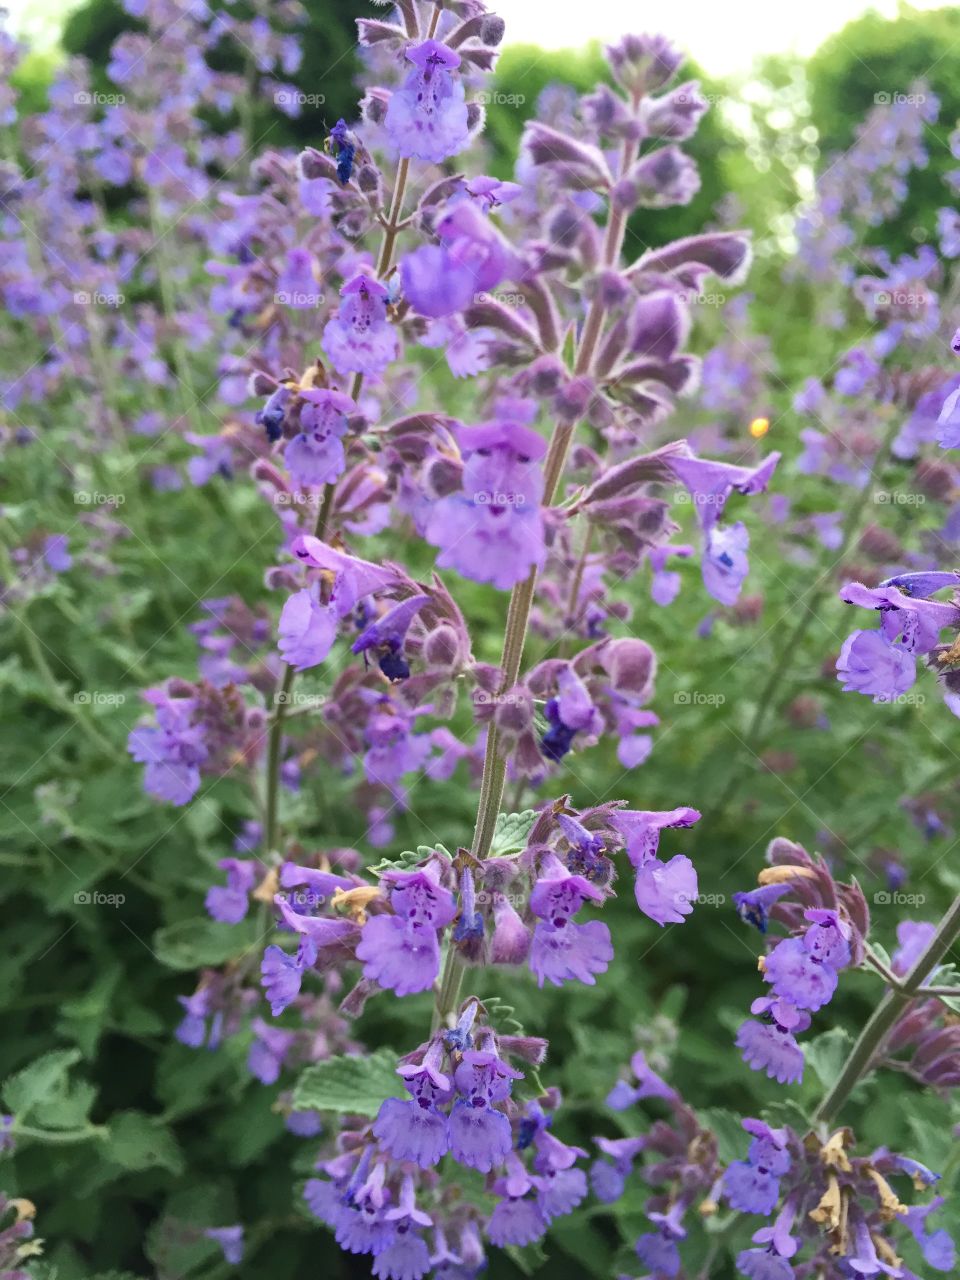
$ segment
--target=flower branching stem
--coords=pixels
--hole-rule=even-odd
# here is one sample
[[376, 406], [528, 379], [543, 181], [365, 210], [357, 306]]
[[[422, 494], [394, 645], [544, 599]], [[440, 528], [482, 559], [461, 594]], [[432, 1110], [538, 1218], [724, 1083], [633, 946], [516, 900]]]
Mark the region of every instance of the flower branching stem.
[[[481, 861], [489, 855], [497, 819], [501, 808], [506, 778], [507, 760], [500, 748], [497, 726], [494, 720], [488, 730], [475, 829], [471, 849], [473, 858]], [[501, 672], [498, 694], [502, 696], [516, 684], [519, 677], [538, 573], [535, 567], [527, 577], [513, 588], [509, 601], [500, 666]], [[544, 463], [544, 506], [550, 507], [555, 501], [576, 428], [577, 422], [559, 421], [554, 426]], [[606, 316], [606, 306], [599, 291], [591, 302], [576, 351], [572, 373], [576, 377], [588, 376], [593, 366]], [[459, 999], [463, 967], [455, 950], [451, 947], [447, 953], [436, 1002], [434, 1027], [450, 1019]], [[606, 267], [613, 267], [619, 262], [626, 232], [627, 214], [612, 202], [604, 238], [603, 260]], [[626, 174], [636, 161], [640, 145], [635, 141], [624, 142], [620, 164], [620, 176]]]
[[825, 1127], [834, 1120], [854, 1089], [870, 1069], [882, 1049], [890, 1031], [912, 1000], [929, 994], [921, 989], [925, 981], [943, 961], [960, 936], [960, 895], [958, 895], [941, 921], [924, 952], [900, 984], [889, 989], [863, 1028], [836, 1080], [816, 1109], [813, 1118], [815, 1125]]

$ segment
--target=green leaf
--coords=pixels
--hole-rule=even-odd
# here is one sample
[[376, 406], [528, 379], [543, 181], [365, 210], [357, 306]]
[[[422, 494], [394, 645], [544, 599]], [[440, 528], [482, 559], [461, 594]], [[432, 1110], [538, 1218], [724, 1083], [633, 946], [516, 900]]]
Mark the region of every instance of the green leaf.
[[805, 1046], [807, 1061], [825, 1088], [832, 1087], [853, 1047], [853, 1039], [848, 1031], [839, 1026], [821, 1034]]
[[365, 1057], [337, 1056], [308, 1067], [300, 1076], [294, 1088], [293, 1105], [295, 1110], [313, 1109], [375, 1117], [384, 1098], [404, 1096], [404, 1089], [396, 1073], [397, 1055], [389, 1050], [384, 1049]]
[[177, 922], [159, 929], [153, 939], [153, 950], [160, 962], [176, 970], [190, 971], [203, 967], [219, 965], [246, 952], [256, 942], [257, 926], [254, 920], [244, 921], [237, 925], [224, 924], [204, 917], [198, 917]]
[[538, 815], [533, 809], [517, 813], [500, 813], [496, 820], [490, 853], [490, 857], [500, 857], [521, 851], [525, 846], [527, 837], [535, 822]]
[[69, 1070], [80, 1061], [82, 1056], [78, 1049], [52, 1051], [37, 1059], [8, 1079], [3, 1086], [2, 1094], [6, 1108], [22, 1121], [35, 1115], [37, 1111], [69, 1096], [70, 1087]]
[[139, 1111], [127, 1111], [115, 1115], [110, 1119], [108, 1145], [104, 1154], [127, 1170], [143, 1170], [153, 1168], [164, 1168], [175, 1174], [183, 1173], [184, 1162], [179, 1148], [169, 1128], [155, 1118]]
[[717, 1139], [719, 1157], [724, 1164], [743, 1158], [747, 1142], [747, 1136], [742, 1126], [740, 1117], [733, 1113], [722, 1108], [706, 1108], [698, 1113], [702, 1126], [713, 1132]]
[[405, 851], [401, 853], [395, 859], [385, 859], [370, 868], [371, 873], [377, 876], [381, 876], [386, 872], [393, 870], [411, 870], [418, 864], [424, 861], [433, 853], [438, 853], [447, 859], [452, 861], [452, 856], [442, 843], [430, 846], [420, 846], [414, 851]]

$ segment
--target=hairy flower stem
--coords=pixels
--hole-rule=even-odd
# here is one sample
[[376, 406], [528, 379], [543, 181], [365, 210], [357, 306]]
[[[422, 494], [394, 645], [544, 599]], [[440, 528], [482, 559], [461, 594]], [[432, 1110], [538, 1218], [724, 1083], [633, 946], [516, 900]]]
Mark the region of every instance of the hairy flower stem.
[[[491, 722], [487, 736], [477, 818], [471, 850], [474, 859], [483, 860], [489, 855], [496, 822], [501, 807], [506, 778], [507, 760], [499, 748], [499, 737], [495, 722]], [[525, 579], [513, 587], [508, 608], [500, 666], [502, 672], [497, 694], [505, 694], [518, 681], [538, 573], [534, 568]], [[554, 426], [544, 464], [543, 506], [553, 505], [564, 470], [577, 423], [558, 421]], [[577, 377], [589, 375], [602, 334], [606, 311], [605, 304], [598, 293], [591, 303], [579, 342], [572, 372]], [[456, 1007], [462, 981], [463, 965], [452, 947], [447, 953], [434, 1013], [434, 1028], [447, 1020]], [[626, 212], [612, 206], [604, 239], [603, 261], [605, 266], [612, 267], [619, 261], [626, 232]], [[627, 173], [637, 159], [639, 143], [627, 140], [621, 154], [620, 175]]]
[[942, 919], [930, 943], [897, 989], [888, 991], [863, 1028], [850, 1054], [833, 1085], [817, 1108], [813, 1118], [815, 1124], [825, 1126], [834, 1119], [856, 1086], [869, 1070], [896, 1021], [918, 994], [923, 983], [944, 959], [960, 935], [960, 896], [958, 896]]
[[[793, 627], [780, 644], [775, 640], [775, 653], [768, 678], [762, 689], [743, 739], [734, 744], [731, 774], [715, 808], [714, 816], [720, 816], [736, 795], [745, 780], [746, 772], [738, 767], [743, 750], [749, 747], [756, 756], [765, 744], [761, 734], [766, 731], [769, 716], [782, 705], [782, 701], [776, 701], [775, 696], [783, 684], [788, 666], [797, 654], [810, 627], [817, 617], [815, 606], [822, 594], [824, 586], [830, 582], [833, 569], [844, 560], [859, 532], [863, 515], [874, 493], [874, 485], [867, 483], [848, 512], [842, 530], [841, 544], [835, 561], [816, 578], [801, 598], [800, 615]], [[880, 444], [874, 463], [877, 468], [886, 458], [901, 425], [900, 421], [894, 421]]]
[[[282, 735], [284, 720], [291, 701], [291, 692], [296, 676], [296, 670], [287, 664], [275, 699], [269, 732], [266, 765], [266, 786], [263, 848], [268, 859], [276, 850], [279, 832], [278, 813]], [[403, 158], [399, 163], [391, 201], [390, 209], [377, 260], [377, 274], [382, 279], [391, 270], [409, 172], [409, 161]], [[329, 531], [337, 481], [325, 485], [314, 531], [316, 537], [324, 541]], [[357, 373], [353, 378], [350, 391], [351, 398], [356, 402], [363, 384], [363, 374]]]

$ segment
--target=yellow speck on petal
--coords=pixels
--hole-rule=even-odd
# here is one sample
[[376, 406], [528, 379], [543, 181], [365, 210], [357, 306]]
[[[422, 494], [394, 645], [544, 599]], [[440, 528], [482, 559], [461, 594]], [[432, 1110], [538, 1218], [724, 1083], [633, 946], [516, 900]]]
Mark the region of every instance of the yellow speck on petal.
[[703, 1217], [709, 1217], [715, 1215], [718, 1211], [718, 1206], [717, 1202], [709, 1198], [702, 1201], [698, 1207], [699, 1214]]
[[364, 924], [366, 920], [366, 908], [372, 900], [380, 896], [380, 888], [373, 886], [359, 886], [350, 890], [337, 890], [331, 898], [331, 906], [338, 911], [343, 911], [350, 915], [358, 924]]
[[770, 428], [770, 424], [769, 419], [762, 417], [757, 417], [750, 422], [749, 427], [749, 433], [755, 439], [761, 439], [767, 434]]
[[816, 879], [816, 874], [811, 868], [789, 864], [768, 867], [761, 870], [757, 877], [758, 883], [761, 887], [773, 884], [786, 883], [797, 878]]

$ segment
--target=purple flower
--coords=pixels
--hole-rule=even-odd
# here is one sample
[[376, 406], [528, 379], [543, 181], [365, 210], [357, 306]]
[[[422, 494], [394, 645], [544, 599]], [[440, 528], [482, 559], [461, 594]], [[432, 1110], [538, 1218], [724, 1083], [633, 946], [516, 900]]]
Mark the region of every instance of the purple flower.
[[830, 965], [819, 960], [799, 938], [785, 938], [766, 957], [763, 979], [770, 983], [775, 994], [789, 1001], [798, 1008], [815, 1011], [830, 1001], [837, 987], [837, 973]]
[[543, 494], [543, 476], [538, 463], [547, 449], [544, 439], [514, 416], [475, 427], [461, 427], [456, 434], [466, 459], [460, 491], [439, 499], [430, 508], [424, 532], [427, 541], [442, 550], [436, 561], [440, 568], [452, 568], [474, 581], [490, 583], [505, 591], [543, 565], [545, 554], [543, 519], [540, 504]]
[[711, 596], [722, 604], [730, 606], [736, 603], [743, 583], [749, 571], [747, 552], [749, 545], [749, 534], [742, 521], [729, 526], [712, 526], [706, 534], [702, 562], [702, 574], [704, 585]]
[[407, 48], [406, 55], [415, 67], [398, 90], [391, 94], [384, 122], [386, 133], [396, 155], [439, 163], [463, 149], [469, 138], [468, 118], [463, 83], [450, 72], [460, 66], [460, 55], [441, 43], [431, 39]]
[[44, 548], [44, 559], [48, 568], [55, 573], [61, 573], [70, 569], [73, 563], [73, 558], [69, 551], [69, 541], [67, 535], [63, 534], [50, 535], [45, 539]]
[[450, 1152], [458, 1162], [481, 1172], [488, 1172], [507, 1157], [512, 1147], [511, 1126], [506, 1116], [492, 1105], [509, 1097], [513, 1081], [523, 1076], [490, 1052], [467, 1049], [454, 1075], [459, 1096], [449, 1116]]
[[335, 641], [337, 632], [337, 611], [333, 605], [320, 602], [318, 582], [291, 595], [285, 603], [281, 612], [278, 629], [278, 648], [285, 661], [300, 672], [322, 663], [328, 655]]
[[356, 954], [364, 963], [364, 976], [401, 996], [427, 990], [433, 983], [439, 971], [440, 953], [437, 930], [450, 922], [456, 913], [456, 903], [453, 895], [439, 884], [439, 873], [436, 863], [430, 863], [420, 872], [390, 872], [392, 916], [380, 915], [370, 917], [365, 924]]
[[528, 1245], [539, 1239], [545, 1234], [548, 1225], [537, 1199], [522, 1196], [514, 1197], [507, 1196], [497, 1203], [487, 1225], [487, 1236], [491, 1243], [499, 1247]]
[[441, 1051], [436, 1044], [430, 1048], [421, 1066], [404, 1065], [399, 1068], [412, 1099], [387, 1098], [381, 1105], [372, 1129], [382, 1148], [397, 1160], [414, 1162], [423, 1168], [429, 1168], [440, 1160], [450, 1147], [446, 1116], [438, 1108], [449, 1100], [453, 1091], [450, 1080], [437, 1069]]
[[880, 631], [861, 631], [852, 632], [844, 642], [837, 663], [837, 677], [842, 683], [843, 691], [855, 691], [872, 697], [874, 702], [891, 702], [908, 691], [916, 681], [916, 658], [905, 647], [888, 642]]
[[943, 405], [937, 420], [938, 429], [937, 436], [937, 442], [941, 448], [948, 449], [960, 447], [960, 386], [948, 396]]
[[737, 913], [744, 922], [752, 925], [762, 933], [767, 933], [770, 909], [779, 899], [790, 891], [790, 884], [771, 884], [751, 891], [735, 892], [731, 897]]
[[230, 1264], [235, 1265], [239, 1264], [242, 1260], [244, 1252], [243, 1229], [241, 1225], [219, 1228], [209, 1228], [203, 1231], [204, 1236], [217, 1242], [221, 1247], [225, 1261]]
[[637, 904], [642, 911], [661, 926], [667, 923], [682, 923], [685, 916], [690, 914], [699, 891], [696, 872], [690, 859], [683, 855], [675, 855], [666, 865], [656, 857], [661, 829], [673, 826], [687, 827], [699, 820], [700, 814], [694, 809], [682, 807], [671, 811], [622, 811], [613, 815], [613, 824], [625, 839], [627, 855], [636, 870], [635, 893]]
[[271, 1027], [261, 1019], [255, 1018], [251, 1025], [254, 1035], [248, 1055], [247, 1066], [252, 1075], [266, 1085], [274, 1084], [279, 1077], [285, 1059], [295, 1040], [295, 1033], [276, 1027]]
[[316, 947], [306, 936], [302, 936], [296, 955], [290, 955], [279, 946], [272, 944], [265, 949], [261, 966], [262, 984], [274, 1017], [278, 1017], [299, 995], [304, 969], [313, 963], [316, 958]]
[[371, 1273], [380, 1280], [420, 1280], [431, 1269], [430, 1252], [426, 1244], [418, 1234], [411, 1232], [402, 1233], [398, 1232], [384, 1249], [376, 1254]]
[[204, 741], [204, 726], [194, 723], [196, 704], [193, 698], [171, 698], [162, 690], [148, 692], [147, 697], [155, 704], [157, 727], [138, 727], [130, 732], [127, 749], [135, 761], [145, 764], [144, 787], [149, 794], [177, 805], [186, 804], [201, 786], [199, 765], [207, 759], [208, 751]]
[[401, 261], [401, 277], [404, 296], [420, 314], [434, 318], [444, 317], [463, 310], [478, 300], [478, 296], [496, 288], [503, 279], [517, 272], [518, 262], [512, 250], [493, 225], [473, 203], [460, 200], [435, 224], [440, 245], [423, 245]]
[[287, 442], [284, 453], [284, 461], [294, 481], [301, 486], [332, 484], [345, 470], [345, 457], [342, 439], [348, 431], [347, 415], [356, 407], [348, 395], [330, 390], [309, 389], [300, 393], [306, 402], [300, 413], [300, 433]]
[[249, 894], [255, 884], [259, 866], [255, 861], [226, 858], [219, 861], [218, 866], [227, 872], [227, 886], [212, 886], [206, 895], [205, 906], [212, 918], [223, 923], [236, 924], [245, 918], [249, 907]]
[[556, 986], [573, 979], [593, 986], [595, 974], [605, 972], [614, 955], [609, 930], [601, 921], [590, 921], [584, 924], [575, 923], [572, 918], [586, 900], [602, 901], [603, 893], [583, 877], [569, 874], [557, 858], [543, 859], [544, 874], [535, 882], [530, 899], [530, 909], [538, 918], [530, 948], [529, 965], [541, 988], [546, 979]]
[[794, 1272], [789, 1262], [784, 1258], [767, 1249], [752, 1249], [743, 1251], [737, 1256], [736, 1263], [738, 1270], [750, 1280], [793, 1280]]
[[409, 666], [403, 656], [403, 648], [406, 634], [413, 619], [430, 600], [428, 595], [413, 596], [391, 608], [377, 620], [365, 628], [351, 647], [351, 651], [356, 654], [363, 653], [365, 657], [372, 651], [383, 674], [392, 682], [406, 679], [410, 673]]
[[891, 957], [891, 965], [895, 974], [905, 976], [925, 951], [936, 932], [936, 925], [931, 922], [902, 921], [897, 925], [896, 934], [898, 946]]
[[691, 913], [699, 891], [696, 872], [690, 859], [684, 855], [675, 855], [666, 865], [653, 857], [637, 870], [635, 885], [636, 900], [641, 911], [661, 926], [667, 923], [682, 923], [685, 917]]
[[364, 962], [364, 976], [401, 996], [415, 994], [431, 987], [439, 972], [440, 952], [435, 929], [407, 922], [396, 917], [380, 915], [367, 919], [356, 953], [358, 959]]
[[326, 323], [321, 344], [337, 371], [342, 374], [354, 372], [377, 377], [398, 355], [397, 333], [387, 319], [387, 290], [380, 282], [365, 274], [357, 274], [340, 290], [342, 299], [337, 316]]
[[736, 1046], [741, 1050], [744, 1060], [752, 1069], [765, 1071], [768, 1077], [783, 1084], [800, 1082], [803, 1074], [804, 1056], [792, 1032], [775, 1022], [760, 1022], [750, 1019], [740, 1026], [736, 1039]]
[[316, 307], [320, 298], [318, 287], [313, 271], [312, 257], [308, 250], [301, 248], [293, 248], [287, 252], [285, 268], [277, 278], [274, 298], [277, 303], [296, 309], [308, 309]]
[[927, 1232], [926, 1219], [945, 1202], [943, 1197], [936, 1197], [927, 1205], [918, 1205], [910, 1207], [903, 1220], [916, 1241], [927, 1264], [935, 1270], [943, 1272], [953, 1272], [956, 1261], [956, 1251], [953, 1239], [945, 1229], [941, 1228], [932, 1232]]

